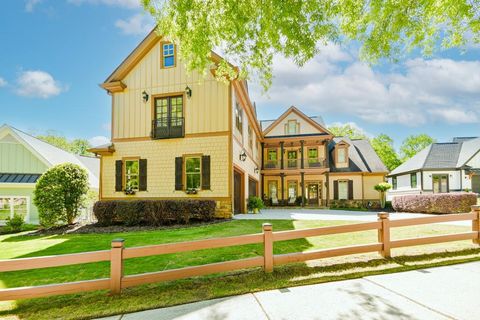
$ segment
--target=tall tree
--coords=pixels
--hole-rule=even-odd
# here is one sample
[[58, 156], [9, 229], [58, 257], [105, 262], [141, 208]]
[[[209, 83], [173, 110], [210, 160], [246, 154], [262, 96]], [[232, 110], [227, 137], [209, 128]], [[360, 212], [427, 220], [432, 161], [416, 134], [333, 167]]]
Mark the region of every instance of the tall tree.
[[421, 134], [417, 135], [411, 135], [406, 138], [402, 143], [400, 150], [402, 161], [405, 161], [412, 157], [420, 151], [436, 141], [436, 140], [426, 134]]
[[75, 154], [82, 155], [93, 155], [86, 150], [91, 147], [89, 143], [86, 139], [75, 139], [70, 141], [64, 136], [54, 131], [50, 130], [44, 134], [36, 135], [37, 138], [53, 145], [66, 151], [71, 152]]
[[[170, 39], [182, 43], [179, 53], [189, 69], [197, 69], [206, 72], [211, 65], [210, 50], [219, 48], [227, 60], [236, 62], [245, 72], [255, 70], [265, 88], [271, 84], [273, 56], [277, 54], [287, 57], [300, 66], [318, 53], [318, 43], [339, 42], [355, 40], [361, 44], [361, 56], [366, 60], [374, 62], [381, 58], [395, 59], [414, 49], [421, 49], [424, 55], [431, 55], [435, 50], [457, 46], [467, 47], [467, 42], [480, 43], [480, 0], [426, 0], [422, 1], [402, 0], [385, 0], [381, 1], [361, 0], [309, 0], [295, 1], [273, 0], [231, 0], [213, 1], [191, 0], [142, 0], [144, 7], [158, 22], [158, 32]], [[216, 73], [219, 78], [235, 76], [235, 70], [223, 62]]]
[[336, 136], [343, 137], [347, 137], [351, 139], [368, 139], [367, 135], [359, 128], [351, 124], [346, 123], [348, 124], [341, 124], [329, 126], [328, 129], [331, 132]]
[[381, 134], [371, 140], [371, 143], [373, 148], [387, 168], [388, 168], [389, 172], [397, 167], [402, 163], [399, 157], [394, 148], [393, 143], [393, 139], [385, 134]]

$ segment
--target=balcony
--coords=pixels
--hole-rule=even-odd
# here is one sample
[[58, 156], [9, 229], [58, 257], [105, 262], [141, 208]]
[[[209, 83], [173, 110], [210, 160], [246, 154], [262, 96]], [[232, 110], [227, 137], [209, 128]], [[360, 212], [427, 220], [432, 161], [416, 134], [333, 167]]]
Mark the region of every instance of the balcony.
[[157, 119], [152, 121], [152, 139], [160, 139], [177, 138], [184, 137], [184, 117], [173, 117], [169, 118], [165, 118]]
[[[304, 169], [322, 169], [326, 168], [326, 160], [323, 158], [305, 158], [304, 161]], [[283, 165], [284, 170], [295, 169], [302, 169], [301, 163], [301, 159], [284, 159], [284, 167]], [[266, 160], [264, 166], [265, 170], [272, 169], [281, 169], [281, 160]]]

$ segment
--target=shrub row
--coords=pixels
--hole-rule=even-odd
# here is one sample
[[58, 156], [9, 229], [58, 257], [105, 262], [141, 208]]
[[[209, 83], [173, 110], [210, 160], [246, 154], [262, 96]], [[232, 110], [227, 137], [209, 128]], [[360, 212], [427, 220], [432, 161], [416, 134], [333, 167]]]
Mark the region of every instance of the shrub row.
[[201, 221], [209, 221], [214, 218], [216, 203], [212, 200], [104, 200], [95, 202], [93, 210], [95, 216], [99, 224], [103, 226], [107, 226], [117, 224], [123, 224], [128, 226], [139, 225], [150, 225], [157, 226], [181, 223], [182, 224], [188, 224], [190, 220]]
[[477, 194], [473, 193], [459, 192], [457, 193], [427, 194], [395, 196], [392, 201], [392, 206], [395, 211], [400, 212], [436, 213], [441, 214], [470, 212], [471, 206], [477, 204]]

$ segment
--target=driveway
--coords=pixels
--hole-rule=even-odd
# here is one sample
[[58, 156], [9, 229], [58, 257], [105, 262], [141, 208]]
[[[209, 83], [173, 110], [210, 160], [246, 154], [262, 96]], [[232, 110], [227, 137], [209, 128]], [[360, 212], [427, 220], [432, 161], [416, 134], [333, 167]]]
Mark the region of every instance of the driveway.
[[[318, 209], [287, 208], [283, 209], [264, 209], [258, 214], [240, 214], [234, 215], [234, 219], [243, 220], [333, 220], [356, 221], [369, 222], [377, 220], [377, 212], [365, 211], [334, 210], [326, 209]], [[412, 213], [401, 213], [395, 212], [390, 214], [390, 219], [401, 219], [419, 217], [431, 216], [430, 214]], [[450, 225], [471, 226], [471, 221], [460, 221], [444, 223]]]
[[386, 275], [371, 276], [359, 279], [273, 290], [164, 308], [105, 318], [113, 320], [129, 320], [150, 319], [154, 320], [229, 319], [287, 320], [320, 319], [344, 320], [351, 319], [393, 319], [397, 320], [450, 319], [474, 320], [479, 319], [480, 301], [478, 294], [480, 290], [480, 262], [411, 271]]

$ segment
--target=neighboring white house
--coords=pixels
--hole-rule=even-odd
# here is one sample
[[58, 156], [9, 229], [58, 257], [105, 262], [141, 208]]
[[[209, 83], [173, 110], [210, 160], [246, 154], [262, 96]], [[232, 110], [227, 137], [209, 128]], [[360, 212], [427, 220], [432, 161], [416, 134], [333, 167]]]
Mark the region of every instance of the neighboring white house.
[[480, 194], [480, 137], [456, 137], [452, 142], [442, 143], [435, 143], [427, 147], [388, 174], [388, 182], [392, 184], [392, 188], [387, 195], [387, 199], [390, 200], [397, 195], [431, 193], [436, 193], [466, 191], [472, 191]]
[[99, 184], [99, 174], [100, 162], [99, 158], [76, 155], [54, 146], [8, 125], [0, 126], [0, 224], [4, 223], [6, 219], [16, 214], [23, 216], [26, 222], [34, 224], [39, 222], [38, 212], [33, 202], [33, 193], [36, 182], [41, 175], [50, 168], [56, 165], [64, 163], [74, 163], [86, 169], [89, 176], [89, 185], [92, 190], [98, 192]]

